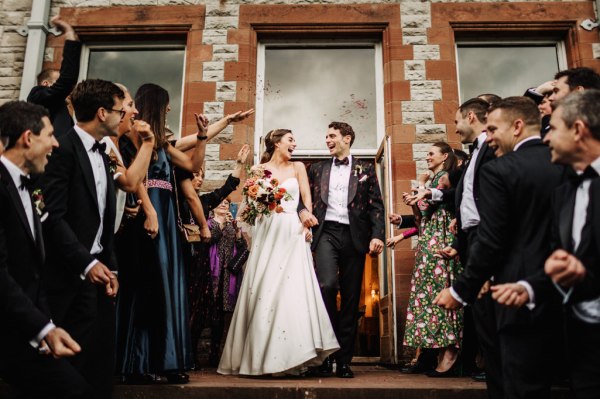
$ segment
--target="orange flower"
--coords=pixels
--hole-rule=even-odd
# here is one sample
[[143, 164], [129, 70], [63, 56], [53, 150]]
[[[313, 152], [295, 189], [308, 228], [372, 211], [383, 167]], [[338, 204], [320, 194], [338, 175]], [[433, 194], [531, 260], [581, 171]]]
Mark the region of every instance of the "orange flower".
[[277, 213], [279, 213], [283, 212], [283, 207], [281, 205], [277, 205], [275, 209], [276, 214]]
[[269, 203], [268, 207], [270, 211], [272, 211], [276, 209], [277, 205], [275, 202], [271, 202], [273, 203]]
[[259, 188], [257, 185], [255, 185], [248, 188], [248, 196], [252, 198], [256, 198], [257, 194], [258, 194]]
[[279, 193], [282, 194], [286, 193], [286, 189], [282, 187], [279, 188]]
[[282, 194], [278, 192], [274, 194], [274, 198], [275, 200], [279, 200], [283, 198], [283, 194]]
[[271, 184], [272, 186], [276, 186], [280, 183], [279, 182], [276, 178], [272, 178], [274, 179], [271, 179]]

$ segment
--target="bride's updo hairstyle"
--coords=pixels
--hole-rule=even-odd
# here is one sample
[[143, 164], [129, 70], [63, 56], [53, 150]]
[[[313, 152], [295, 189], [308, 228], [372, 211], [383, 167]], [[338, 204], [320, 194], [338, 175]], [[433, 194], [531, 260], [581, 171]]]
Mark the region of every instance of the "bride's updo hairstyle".
[[288, 129], [276, 129], [267, 133], [264, 140], [265, 146], [265, 151], [262, 155], [260, 163], [264, 163], [269, 162], [275, 150], [275, 144], [280, 142], [285, 135], [293, 132]]

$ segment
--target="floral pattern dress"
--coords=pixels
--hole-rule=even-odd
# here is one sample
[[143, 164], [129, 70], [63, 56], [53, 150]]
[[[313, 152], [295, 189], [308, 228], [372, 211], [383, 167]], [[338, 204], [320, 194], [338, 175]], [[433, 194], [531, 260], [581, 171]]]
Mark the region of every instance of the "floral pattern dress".
[[[438, 254], [439, 250], [452, 244], [456, 238], [449, 230], [449, 226], [454, 216], [453, 212], [447, 208], [446, 204], [437, 204], [424, 201], [419, 203], [422, 217], [419, 228], [419, 235], [412, 278], [403, 344], [415, 348], [437, 348], [452, 347], [459, 348], [462, 337], [463, 321], [463, 315], [462, 310], [450, 311], [433, 304], [433, 300], [441, 290], [452, 285], [457, 275], [462, 272], [462, 267], [458, 259], [447, 260]], [[440, 179], [448, 172], [440, 171], [433, 178], [431, 187], [445, 188], [440, 184]]]

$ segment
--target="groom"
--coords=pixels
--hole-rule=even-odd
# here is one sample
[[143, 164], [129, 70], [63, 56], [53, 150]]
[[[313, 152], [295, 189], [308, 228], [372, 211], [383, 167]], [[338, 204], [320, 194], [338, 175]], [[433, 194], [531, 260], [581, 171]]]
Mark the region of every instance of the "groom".
[[[308, 173], [313, 203], [313, 215], [301, 203], [299, 207], [301, 221], [305, 226], [315, 228], [312, 250], [316, 253], [316, 271], [325, 305], [341, 348], [335, 355], [337, 365], [336, 376], [343, 378], [354, 378], [353, 373], [349, 366], [352, 358], [358, 318], [358, 309], [366, 253], [379, 254], [383, 249], [384, 231], [384, 209], [379, 186], [373, 163], [365, 162], [354, 158], [349, 154], [356, 135], [351, 126], [342, 122], [331, 122], [326, 135], [326, 144], [333, 158], [312, 165]], [[327, 359], [320, 368], [321, 375], [330, 375], [332, 371], [332, 359]], [[336, 299], [339, 288], [341, 299], [341, 306], [338, 314]]]

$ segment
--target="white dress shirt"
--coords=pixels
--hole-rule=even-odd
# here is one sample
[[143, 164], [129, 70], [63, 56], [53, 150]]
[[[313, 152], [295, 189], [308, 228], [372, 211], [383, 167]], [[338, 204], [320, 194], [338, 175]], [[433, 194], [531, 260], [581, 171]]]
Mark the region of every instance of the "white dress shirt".
[[[573, 253], [575, 253], [581, 242], [582, 235], [582, 231], [585, 225], [590, 197], [589, 196], [589, 191], [591, 184], [591, 179], [584, 179], [577, 188], [573, 217], [572, 229], [571, 234], [573, 242]], [[600, 324], [600, 297], [592, 300], [580, 302], [572, 306], [575, 317], [584, 322], [592, 324]], [[568, 301], [573, 291], [573, 287], [566, 292], [559, 285], [555, 283], [555, 285], [564, 298], [564, 304]], [[591, 165], [600, 175], [600, 158], [597, 158]], [[577, 171], [581, 174], [584, 171]]]
[[[74, 129], [81, 140], [88, 156], [91, 166], [95, 183], [100, 221], [98, 229], [91, 249], [89, 254], [96, 255], [102, 252], [103, 248], [101, 241], [103, 230], [103, 226], [104, 214], [106, 206], [107, 192], [107, 181], [103, 155], [97, 151], [93, 151], [92, 148], [96, 141], [92, 136], [76, 125]], [[88, 272], [98, 261], [94, 259], [86, 268], [81, 277], [84, 279]]]
[[33, 216], [33, 211], [31, 195], [27, 189], [28, 188], [22, 187], [21, 176], [29, 177], [17, 166], [7, 158], [1, 155], [0, 160], [4, 165], [8, 171], [16, 187], [27, 217], [28, 222], [30, 230], [34, 238], [36, 237], [35, 232], [35, 228]]
[[463, 188], [460, 209], [461, 227], [463, 231], [467, 231], [469, 229], [478, 225], [480, 221], [480, 216], [475, 202], [474, 191], [475, 169], [476, 164], [481, 148], [485, 142], [488, 135], [484, 132], [477, 137], [478, 146], [472, 154], [469, 163], [465, 172], [465, 176], [463, 180]]
[[344, 224], [349, 225], [348, 206], [348, 191], [350, 176], [352, 168], [352, 156], [348, 155], [349, 165], [335, 165], [334, 159], [332, 159], [332, 163], [329, 184], [328, 204], [325, 219], [327, 221], [332, 221]]
[[[21, 176], [26, 176], [21, 169], [7, 158], [1, 155], [0, 160], [8, 171], [16, 187], [27, 217], [28, 223], [34, 239], [36, 238], [32, 203], [30, 193], [25, 187], [21, 187]], [[29, 341], [30, 345], [35, 348], [38, 348], [41, 341], [52, 329], [57, 328], [50, 320], [43, 328], [33, 339]]]

